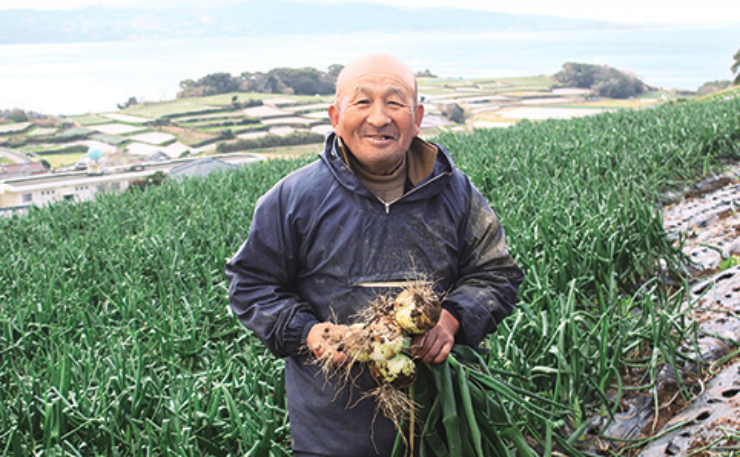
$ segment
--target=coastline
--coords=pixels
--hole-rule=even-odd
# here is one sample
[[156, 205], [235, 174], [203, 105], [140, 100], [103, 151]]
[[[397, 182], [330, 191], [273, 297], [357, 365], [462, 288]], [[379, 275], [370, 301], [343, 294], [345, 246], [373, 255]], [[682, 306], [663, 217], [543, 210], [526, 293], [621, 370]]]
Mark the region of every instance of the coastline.
[[572, 61], [608, 65], [633, 72], [650, 85], [670, 89], [694, 90], [707, 81], [731, 78], [730, 67], [740, 31], [729, 27], [692, 28], [690, 34], [684, 29], [671, 27], [607, 30], [526, 31], [459, 33], [446, 32], [346, 33], [291, 34], [250, 37], [42, 44], [36, 45], [0, 44], [0, 109], [19, 108], [51, 115], [77, 115], [89, 112], [115, 111], [116, 106], [133, 96], [143, 101], [160, 101], [174, 99], [181, 80], [198, 78], [210, 73], [225, 72], [237, 75], [244, 71], [265, 71], [277, 67], [309, 67], [324, 69], [330, 65], [345, 62], [357, 55], [373, 51], [394, 53], [417, 71], [428, 69], [444, 78], [498, 78], [555, 74], [565, 62]]

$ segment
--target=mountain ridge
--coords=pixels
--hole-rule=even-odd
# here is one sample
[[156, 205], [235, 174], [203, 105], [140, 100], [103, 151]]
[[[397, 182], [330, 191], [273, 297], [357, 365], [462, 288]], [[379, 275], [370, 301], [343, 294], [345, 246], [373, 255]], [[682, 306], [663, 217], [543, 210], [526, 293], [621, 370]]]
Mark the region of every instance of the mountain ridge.
[[364, 3], [340, 4], [305, 3], [286, 0], [254, 0], [247, 2], [199, 7], [188, 6], [161, 8], [134, 7], [127, 8], [89, 7], [70, 10], [9, 9], [0, 13], [0, 44], [60, 43], [86, 41], [152, 40], [186, 38], [212, 38], [294, 33], [359, 32], [391, 32], [429, 30], [467, 32], [524, 30], [535, 31], [560, 29], [620, 27], [616, 24], [602, 21], [541, 15], [529, 15], [440, 7], [413, 9], [380, 4]]

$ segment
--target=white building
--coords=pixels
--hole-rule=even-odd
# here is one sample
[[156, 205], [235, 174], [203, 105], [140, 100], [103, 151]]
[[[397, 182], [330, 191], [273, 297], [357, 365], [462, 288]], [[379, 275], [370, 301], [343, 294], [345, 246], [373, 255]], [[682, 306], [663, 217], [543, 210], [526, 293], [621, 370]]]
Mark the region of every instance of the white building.
[[[172, 169], [189, 164], [195, 165], [204, 159], [181, 159], [167, 162], [147, 163], [122, 169], [105, 169], [100, 173], [91, 173], [90, 170], [64, 173], [50, 173], [41, 175], [20, 177], [0, 181], [0, 215], [7, 215], [24, 212], [31, 206], [41, 206], [60, 201], [84, 201], [94, 199], [98, 192], [111, 192], [115, 193], [124, 191], [137, 181], [145, 181], [150, 176], [157, 172], [169, 174]], [[250, 154], [234, 154], [215, 156], [206, 159], [209, 169], [222, 169], [263, 160], [261, 156]], [[224, 167], [214, 167], [214, 162], [224, 162]]]

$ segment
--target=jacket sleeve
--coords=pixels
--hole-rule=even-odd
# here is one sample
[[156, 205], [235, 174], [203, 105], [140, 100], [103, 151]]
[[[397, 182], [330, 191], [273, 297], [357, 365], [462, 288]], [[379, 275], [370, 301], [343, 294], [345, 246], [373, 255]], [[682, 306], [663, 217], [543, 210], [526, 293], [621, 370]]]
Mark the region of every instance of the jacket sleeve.
[[286, 211], [279, 188], [275, 188], [258, 201], [252, 221], [248, 238], [232, 259], [227, 262], [225, 270], [228, 281], [229, 302], [232, 309], [242, 324], [253, 332], [276, 357], [297, 356], [303, 347], [308, 331], [318, 320], [309, 304], [301, 300], [292, 288], [298, 269], [298, 245], [290, 218], [290, 211]]
[[474, 347], [478, 346], [486, 336], [496, 330], [499, 323], [512, 312], [517, 298], [519, 286], [524, 278], [523, 272], [508, 252], [503, 229], [493, 211], [482, 195], [470, 184], [471, 190], [467, 217], [462, 226], [460, 254], [458, 267], [459, 275], [452, 289], [445, 298], [442, 306], [457, 318], [460, 324], [460, 329], [456, 337], [457, 342]]

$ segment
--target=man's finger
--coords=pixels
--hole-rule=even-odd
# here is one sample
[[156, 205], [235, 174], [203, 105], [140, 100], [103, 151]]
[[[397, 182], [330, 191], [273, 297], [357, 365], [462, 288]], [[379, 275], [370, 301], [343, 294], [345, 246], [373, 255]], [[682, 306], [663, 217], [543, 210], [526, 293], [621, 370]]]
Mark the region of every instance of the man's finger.
[[440, 349], [440, 350], [437, 355], [432, 361], [431, 363], [438, 364], [440, 364], [444, 362], [447, 358], [450, 353], [452, 348], [452, 344], [450, 343], [445, 343]]

